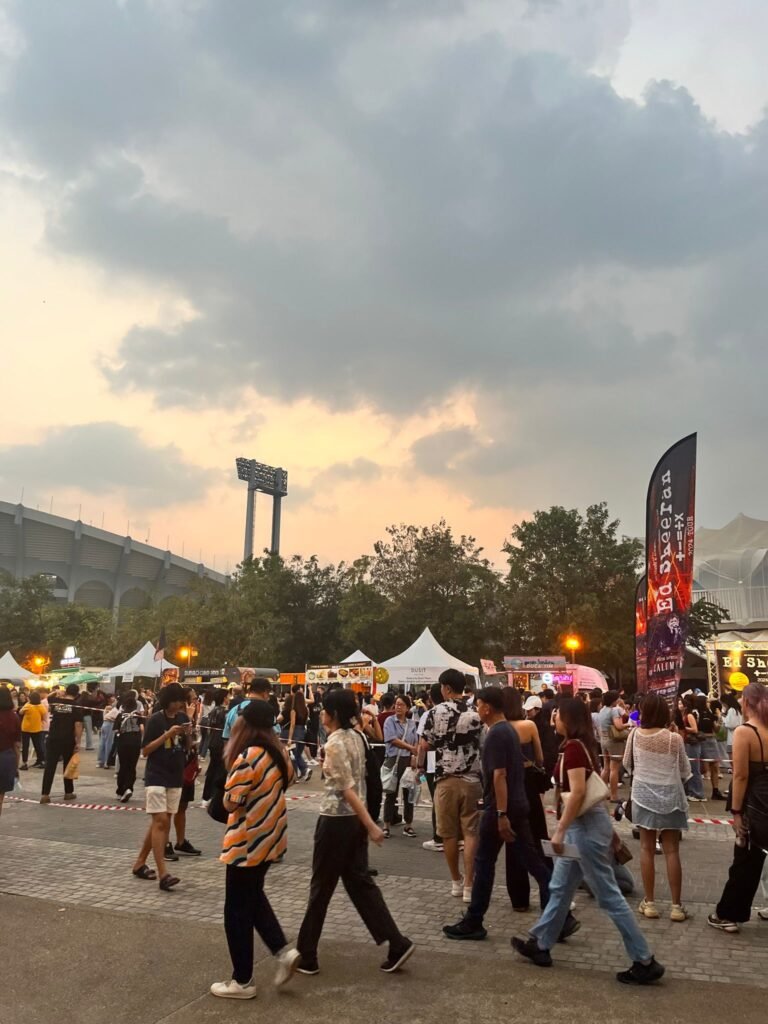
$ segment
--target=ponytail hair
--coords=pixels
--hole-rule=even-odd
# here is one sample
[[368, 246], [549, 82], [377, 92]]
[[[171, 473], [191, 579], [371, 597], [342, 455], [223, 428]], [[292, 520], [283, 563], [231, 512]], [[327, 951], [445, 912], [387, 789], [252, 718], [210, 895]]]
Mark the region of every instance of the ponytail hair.
[[742, 696], [742, 707], [746, 713], [744, 717], [756, 718], [764, 728], [768, 728], [768, 687], [758, 682], [751, 682], [744, 690]]

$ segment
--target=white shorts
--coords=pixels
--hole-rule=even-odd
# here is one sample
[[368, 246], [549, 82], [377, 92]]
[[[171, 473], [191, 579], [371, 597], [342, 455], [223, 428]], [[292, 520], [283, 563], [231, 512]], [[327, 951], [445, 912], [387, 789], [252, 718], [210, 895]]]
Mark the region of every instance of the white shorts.
[[179, 808], [182, 792], [182, 788], [167, 788], [159, 786], [150, 786], [145, 788], [146, 810], [147, 814], [157, 814], [161, 813], [176, 814]]

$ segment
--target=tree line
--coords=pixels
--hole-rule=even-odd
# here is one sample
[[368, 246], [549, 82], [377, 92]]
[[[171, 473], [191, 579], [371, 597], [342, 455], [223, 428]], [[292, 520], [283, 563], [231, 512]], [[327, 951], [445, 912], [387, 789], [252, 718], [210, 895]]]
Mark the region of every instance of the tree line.
[[84, 665], [112, 666], [128, 658], [148, 639], [156, 640], [164, 628], [170, 660], [181, 645], [192, 645], [199, 652], [192, 665], [215, 667], [224, 663], [274, 666], [285, 672], [302, 671], [307, 663], [334, 663], [359, 647], [378, 662], [396, 655], [412, 643], [427, 624], [447, 651], [472, 664], [486, 657], [500, 664], [504, 654], [562, 654], [564, 636], [575, 632], [584, 643], [580, 659], [630, 686], [634, 671], [634, 595], [645, 552], [639, 539], [619, 535], [619, 520], [611, 520], [605, 502], [580, 511], [553, 506], [514, 526], [502, 549], [507, 567], [500, 572], [472, 536], [457, 536], [444, 520], [430, 526], [396, 525], [367, 554], [350, 563], [321, 565], [316, 557], [263, 555], [240, 564], [226, 587], [201, 579], [185, 596], [165, 599], [144, 609], [124, 610], [116, 622], [109, 610], [53, 602], [49, 581], [41, 577], [16, 581], [9, 578], [0, 584], [0, 644], [22, 662], [40, 654], [57, 664], [66, 645], [76, 644]]

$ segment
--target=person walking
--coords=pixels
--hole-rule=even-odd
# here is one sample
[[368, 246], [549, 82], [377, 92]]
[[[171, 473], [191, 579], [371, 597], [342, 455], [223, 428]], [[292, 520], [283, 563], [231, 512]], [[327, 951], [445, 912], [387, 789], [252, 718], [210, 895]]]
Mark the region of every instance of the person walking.
[[71, 683], [66, 688], [63, 695], [49, 698], [50, 728], [45, 757], [45, 767], [42, 783], [41, 804], [49, 804], [52, 785], [58, 763], [62, 761], [65, 773], [64, 782], [64, 801], [71, 801], [75, 799], [74, 782], [66, 777], [66, 769], [74, 754], [79, 750], [83, 731], [83, 708], [76, 703], [81, 689], [76, 683]]
[[43, 724], [47, 714], [47, 710], [41, 699], [40, 693], [35, 690], [30, 693], [29, 700], [20, 710], [22, 741], [22, 762], [19, 770], [28, 770], [28, 757], [31, 740], [35, 753], [35, 761], [31, 767], [44, 769], [45, 752], [43, 738]]
[[14, 705], [10, 689], [4, 685], [0, 685], [0, 815], [2, 811], [5, 794], [13, 791], [18, 775], [21, 738], [21, 731], [19, 717]]
[[389, 942], [388, 956], [381, 966], [382, 971], [389, 973], [399, 970], [414, 952], [415, 946], [397, 927], [369, 871], [368, 858], [368, 841], [383, 844], [383, 832], [370, 817], [365, 805], [365, 748], [363, 739], [356, 730], [357, 702], [350, 690], [338, 689], [326, 693], [323, 700], [322, 724], [327, 734], [324, 750], [324, 792], [315, 833], [309, 900], [297, 941], [301, 958], [297, 968], [300, 973], [314, 975], [319, 972], [317, 949], [331, 898], [340, 879], [351, 901], [377, 944]]
[[122, 803], [128, 803], [135, 787], [138, 760], [141, 752], [144, 729], [144, 718], [139, 712], [136, 690], [130, 690], [123, 698], [121, 707], [114, 724], [118, 765], [116, 792]]
[[291, 754], [294, 760], [299, 781], [309, 782], [312, 775], [312, 768], [307, 765], [303, 757], [307, 721], [309, 716], [306, 702], [301, 685], [297, 684], [292, 687], [291, 693], [286, 697], [281, 716], [278, 720], [281, 726], [281, 738], [287, 742]]
[[114, 697], [108, 697], [102, 713], [102, 723], [99, 735], [99, 744], [97, 758], [97, 768], [107, 769], [113, 744], [114, 732], [114, 724], [119, 714], [120, 710]]
[[[443, 933], [450, 939], [476, 940], [485, 938], [487, 933], [483, 923], [492, 897], [496, 863], [501, 847], [516, 848], [520, 861], [538, 882], [542, 909], [548, 904], [550, 871], [535, 844], [528, 819], [529, 807], [525, 789], [525, 772], [521, 747], [517, 732], [505, 719], [503, 691], [497, 687], [488, 687], [475, 692], [475, 708], [487, 731], [482, 748], [483, 808], [480, 823], [471, 902], [463, 918], [455, 924], [443, 927]], [[580, 925], [572, 916], [564, 926], [562, 938], [574, 933]]]
[[[425, 776], [432, 804], [431, 816], [432, 832], [432, 838], [422, 843], [423, 849], [433, 852], [444, 852], [444, 846], [441, 838], [437, 830], [435, 803], [435, 782], [436, 756], [434, 750], [426, 751], [424, 762]], [[420, 748], [424, 729], [426, 725], [429, 711], [443, 701], [441, 686], [437, 682], [430, 686], [426, 700], [426, 710], [419, 720], [417, 731]], [[417, 763], [421, 755], [417, 752]]]
[[[761, 683], [751, 682], [742, 693], [742, 712], [745, 723], [735, 730], [733, 749], [732, 816], [736, 840], [729, 876], [714, 913], [708, 916], [708, 925], [727, 933], [738, 934], [740, 924], [750, 920], [752, 906], [761, 878], [768, 848], [768, 688]], [[759, 917], [768, 921], [768, 910], [760, 910]]]
[[212, 702], [208, 720], [208, 729], [210, 736], [208, 744], [209, 760], [204, 783], [202, 799], [205, 806], [210, 801], [216, 789], [223, 788], [227, 773], [224, 758], [225, 741], [223, 737], [223, 730], [227, 715], [225, 704], [227, 693], [222, 689], [215, 689], [212, 695]]
[[[553, 866], [551, 859], [544, 856], [542, 844], [549, 836], [542, 796], [552, 785], [544, 767], [544, 757], [539, 734], [535, 722], [526, 718], [521, 692], [514, 687], [506, 686], [501, 689], [505, 717], [516, 733], [520, 742], [524, 768], [525, 791], [528, 803], [528, 820], [536, 847], [551, 873]], [[530, 893], [529, 870], [519, 855], [516, 844], [507, 844], [505, 848], [506, 856], [506, 876], [507, 888], [514, 912], [525, 912], [529, 911]]]
[[234, 725], [225, 756], [228, 773], [224, 788], [223, 806], [229, 813], [220, 859], [226, 866], [224, 926], [233, 969], [230, 981], [214, 983], [209, 990], [219, 998], [248, 999], [258, 994], [253, 980], [254, 930], [279, 963], [275, 983], [278, 988], [288, 982], [297, 968], [300, 957], [298, 950], [288, 945], [283, 931], [264, 890], [266, 875], [270, 865], [281, 859], [287, 850], [287, 810], [285, 792], [295, 778], [290, 758], [273, 731], [273, 712], [266, 702], [254, 701], [244, 708]]
[[610, 787], [610, 797], [613, 802], [618, 802], [618, 788], [620, 779], [621, 765], [630, 724], [624, 721], [624, 711], [619, 705], [620, 693], [609, 690], [602, 695], [602, 708], [597, 715], [600, 732], [599, 740], [603, 756], [603, 779]]
[[[619, 931], [632, 964], [630, 968], [617, 974], [619, 983], [646, 985], [658, 981], [665, 973], [664, 967], [656, 961], [616, 881], [610, 859], [614, 833], [604, 800], [592, 793], [587, 801], [588, 789], [596, 789], [589, 779], [601, 771], [597, 747], [587, 706], [575, 698], [560, 701], [554, 724], [563, 741], [556, 771], [558, 805], [563, 804], [561, 815], [551, 841], [556, 858], [550, 886], [550, 899], [545, 910], [526, 938], [512, 938], [513, 949], [539, 967], [552, 967], [551, 949], [562, 932], [575, 891], [583, 876], [597, 900], [598, 905], [610, 918]], [[564, 857], [566, 843], [578, 847], [579, 860]]]
[[[146, 880], [158, 879], [159, 889], [169, 892], [181, 881], [166, 871], [165, 854], [170, 832], [171, 819], [178, 811], [182, 794], [185, 754], [190, 738], [190, 724], [183, 710], [186, 705], [185, 692], [180, 684], [171, 682], [161, 688], [158, 697], [159, 710], [150, 718], [144, 730], [142, 752], [147, 761], [145, 773], [145, 788], [146, 810], [151, 820], [141, 848], [132, 869], [134, 876]], [[157, 873], [148, 868], [146, 863], [151, 851], [157, 867]]]
[[[443, 841], [444, 853], [452, 881], [451, 894], [467, 903], [471, 901], [479, 816], [478, 803], [482, 795], [480, 776], [480, 746], [483, 726], [476, 711], [468, 708], [462, 697], [465, 681], [463, 673], [449, 668], [439, 676], [443, 701], [427, 713], [417, 761], [418, 769], [423, 769], [427, 751], [435, 750], [435, 796], [437, 829]], [[464, 840], [464, 878], [459, 871], [459, 838]]]
[[628, 741], [623, 763], [631, 778], [631, 800], [632, 824], [640, 830], [641, 855], [640, 860], [644, 894], [638, 910], [645, 918], [656, 919], [660, 916], [655, 903], [655, 859], [658, 834], [664, 854], [672, 903], [670, 919], [675, 922], [684, 922], [688, 915], [682, 903], [682, 869], [679, 850], [681, 833], [688, 830], [688, 807], [684, 784], [692, 774], [681, 736], [669, 730], [670, 714], [668, 701], [651, 692], [644, 697], [640, 706], [640, 725], [633, 729]]
[[[418, 724], [407, 717], [412, 707], [408, 695], [398, 695], [394, 705], [394, 714], [385, 720], [383, 731], [385, 747], [385, 757], [382, 773], [382, 779], [384, 783], [384, 837], [389, 840], [391, 833], [391, 828], [396, 817], [398, 794], [402, 777], [406, 769], [417, 755], [418, 743], [417, 730]], [[416, 833], [412, 826], [414, 810], [413, 804], [408, 798], [407, 792], [403, 791], [403, 835], [409, 838], [416, 838]]]

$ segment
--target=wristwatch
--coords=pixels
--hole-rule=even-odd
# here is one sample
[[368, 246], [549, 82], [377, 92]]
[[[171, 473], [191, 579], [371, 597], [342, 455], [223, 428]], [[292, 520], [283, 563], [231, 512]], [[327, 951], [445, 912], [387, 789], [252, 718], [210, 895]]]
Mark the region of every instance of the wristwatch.
[[497, 810], [496, 815], [497, 815], [497, 819], [504, 818], [508, 816], [506, 811], [503, 811]]

